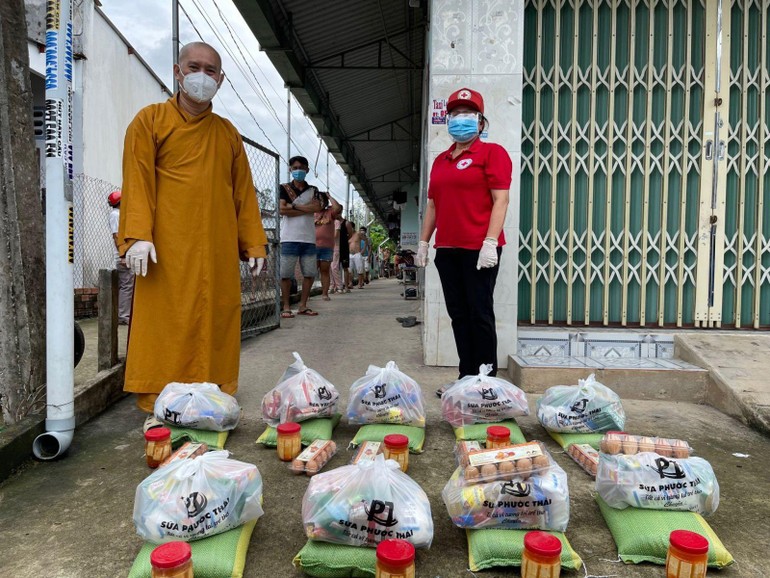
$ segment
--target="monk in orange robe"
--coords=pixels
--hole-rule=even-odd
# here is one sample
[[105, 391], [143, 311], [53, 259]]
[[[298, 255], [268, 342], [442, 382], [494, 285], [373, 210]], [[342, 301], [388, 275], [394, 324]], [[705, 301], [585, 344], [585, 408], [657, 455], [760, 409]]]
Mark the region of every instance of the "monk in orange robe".
[[184, 46], [173, 72], [180, 82], [180, 91], [166, 102], [142, 108], [127, 129], [123, 160], [122, 206], [118, 238], [129, 267], [137, 273], [128, 345], [124, 390], [138, 394], [137, 405], [145, 411], [152, 413], [156, 397], [168, 382], [209, 382], [218, 384], [224, 392], [235, 394], [238, 385], [240, 346], [241, 300], [239, 260], [248, 261], [256, 276], [264, 264], [267, 243], [248, 160], [239, 133], [230, 122], [212, 112], [211, 100], [223, 79], [219, 54], [206, 43], [194, 43]]

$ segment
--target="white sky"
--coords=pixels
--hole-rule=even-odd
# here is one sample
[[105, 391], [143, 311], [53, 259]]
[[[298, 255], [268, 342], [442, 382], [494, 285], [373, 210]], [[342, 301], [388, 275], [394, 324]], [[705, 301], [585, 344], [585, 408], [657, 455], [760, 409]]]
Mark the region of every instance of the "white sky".
[[[215, 47], [221, 54], [225, 73], [234, 86], [235, 91], [226, 80], [214, 100], [214, 111], [231, 120], [242, 134], [287, 158], [287, 93], [280, 76], [264, 53], [259, 51], [259, 44], [231, 0], [180, 0], [179, 26], [181, 44], [197, 41], [199, 37], [185, 14], [185, 10], [205, 41]], [[170, 0], [102, 0], [102, 9], [160, 78], [172, 89], [172, 21]], [[309, 159], [311, 167], [307, 180], [322, 190], [327, 188], [327, 152], [314, 127], [304, 115], [296, 101], [292, 96], [291, 143], [291, 155], [300, 154]], [[333, 157], [329, 156], [328, 189], [337, 200], [344, 203], [345, 198], [346, 176], [336, 164]], [[285, 165], [280, 175], [283, 182], [287, 177]], [[359, 196], [353, 191], [354, 199]], [[232, 31], [233, 39], [227, 25]]]

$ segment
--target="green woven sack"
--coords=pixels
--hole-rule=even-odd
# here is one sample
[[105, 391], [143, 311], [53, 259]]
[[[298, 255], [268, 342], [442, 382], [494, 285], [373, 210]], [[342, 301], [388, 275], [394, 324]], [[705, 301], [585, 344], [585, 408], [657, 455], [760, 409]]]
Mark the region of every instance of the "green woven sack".
[[[251, 536], [257, 521], [251, 521], [235, 529], [213, 536], [196, 541], [190, 542], [195, 578], [242, 578]], [[150, 554], [158, 544], [145, 543], [134, 562], [128, 578], [151, 578]]]
[[172, 446], [175, 448], [187, 441], [198, 443], [204, 443], [208, 446], [209, 450], [222, 450], [229, 435], [229, 431], [218, 432], [214, 431], [189, 429], [190, 428], [181, 428], [170, 426], [166, 426], [171, 432]]
[[570, 445], [577, 444], [588, 444], [599, 452], [601, 439], [604, 437], [604, 433], [561, 433], [548, 431], [549, 434], [557, 444], [561, 446], [566, 451]]
[[620, 559], [627, 563], [651, 562], [656, 564], [665, 565], [669, 542], [669, 536], [672, 531], [680, 529], [695, 532], [707, 538], [709, 542], [708, 563], [709, 567], [722, 568], [730, 565], [735, 561], [710, 526], [702, 516], [693, 512], [650, 510], [631, 507], [621, 510], [611, 508], [597, 494], [595, 498], [600, 507], [601, 512], [617, 546]]
[[[480, 529], [482, 530], [466, 530], [469, 553], [469, 569], [474, 572], [496, 567], [521, 566], [526, 530]], [[582, 567], [582, 561], [579, 555], [575, 552], [564, 534], [559, 532], [547, 532], [559, 539], [562, 544], [562, 553], [561, 564], [563, 569], [577, 570]]]
[[293, 560], [293, 565], [311, 576], [321, 578], [370, 578], [375, 576], [376, 550], [372, 548], [351, 546], [321, 542], [308, 541]]
[[410, 453], [422, 453], [425, 439], [425, 429], [412, 426], [385, 424], [369, 424], [361, 427], [356, 434], [356, 435], [350, 443], [351, 446], [355, 447], [366, 441], [379, 442], [383, 442], [385, 436], [391, 434], [399, 434], [406, 435], [409, 439], [409, 447]]
[[[302, 441], [302, 445], [309, 445], [316, 439], [328, 440], [332, 439], [334, 429], [340, 421], [340, 414], [336, 414], [331, 418], [315, 418], [300, 422]], [[276, 447], [277, 443], [277, 430], [271, 426], [267, 426], [265, 430], [256, 441], [257, 444], [262, 444], [268, 447]]]
[[527, 441], [515, 420], [506, 420], [501, 422], [496, 423], [476, 424], [463, 426], [455, 429], [455, 436], [457, 441], [486, 441], [487, 435], [487, 428], [491, 426], [503, 426], [508, 428], [511, 433], [511, 441], [513, 444], [524, 443]]

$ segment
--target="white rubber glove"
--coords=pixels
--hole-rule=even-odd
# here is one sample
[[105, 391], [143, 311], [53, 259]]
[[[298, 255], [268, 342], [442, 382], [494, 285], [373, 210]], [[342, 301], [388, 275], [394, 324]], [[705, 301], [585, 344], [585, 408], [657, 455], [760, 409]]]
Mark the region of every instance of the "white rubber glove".
[[429, 243], [425, 241], [419, 241], [418, 250], [415, 257], [414, 262], [417, 267], [427, 267], [429, 262], [428, 253], [429, 247]]
[[498, 263], [498, 257], [497, 250], [498, 240], [487, 236], [483, 242], [477, 262], [477, 270], [484, 268], [490, 268], [496, 266]]
[[137, 275], [146, 276], [148, 269], [148, 262], [150, 258], [155, 263], [157, 263], [157, 257], [155, 248], [153, 243], [146, 241], [138, 240], [128, 250], [126, 254], [126, 266], [130, 269]]
[[253, 277], [258, 277], [264, 268], [265, 260], [264, 258], [249, 258], [248, 263]]

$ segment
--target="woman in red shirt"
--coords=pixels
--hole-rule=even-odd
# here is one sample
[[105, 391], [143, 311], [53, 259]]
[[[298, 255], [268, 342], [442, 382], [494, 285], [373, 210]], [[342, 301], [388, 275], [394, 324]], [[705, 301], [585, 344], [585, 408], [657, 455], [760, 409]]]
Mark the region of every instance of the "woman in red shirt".
[[[435, 231], [435, 260], [452, 326], [459, 358], [459, 378], [477, 374], [481, 364], [492, 364], [492, 376], [497, 372], [497, 342], [493, 297], [502, 247], [505, 243], [503, 228], [507, 210], [512, 173], [512, 161], [502, 146], [482, 141], [479, 137], [488, 122], [484, 115], [484, 104], [482, 94], [467, 88], [461, 88], [450, 95], [447, 102], [448, 132], [454, 143], [450, 148], [436, 157], [431, 170], [428, 191], [428, 200], [415, 264], [427, 267], [429, 242]], [[445, 388], [441, 388], [436, 394], [441, 396]]]

